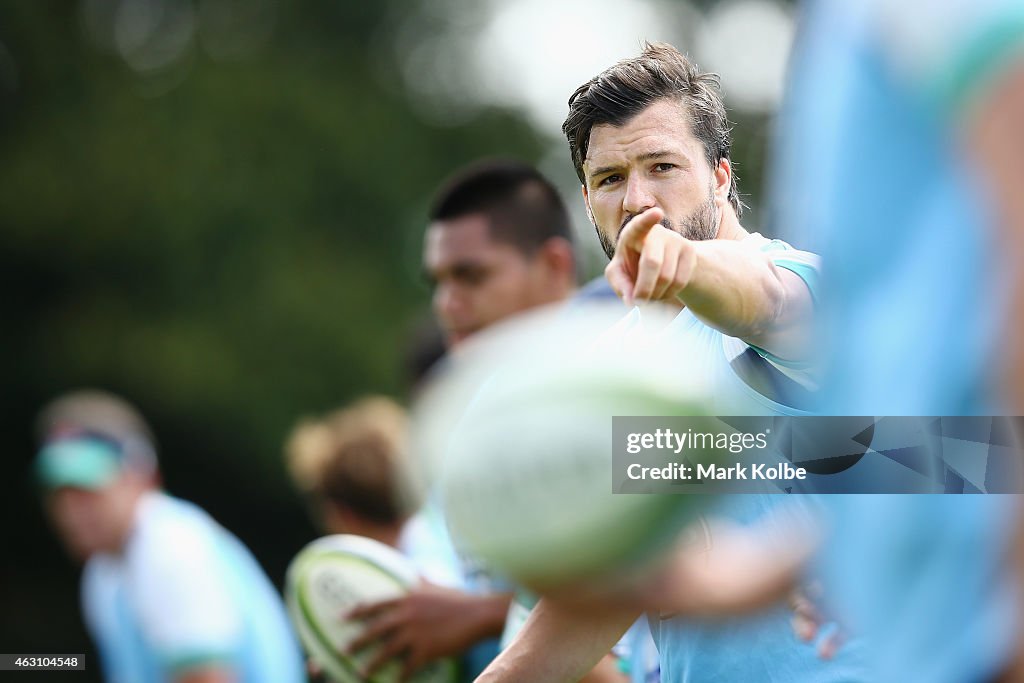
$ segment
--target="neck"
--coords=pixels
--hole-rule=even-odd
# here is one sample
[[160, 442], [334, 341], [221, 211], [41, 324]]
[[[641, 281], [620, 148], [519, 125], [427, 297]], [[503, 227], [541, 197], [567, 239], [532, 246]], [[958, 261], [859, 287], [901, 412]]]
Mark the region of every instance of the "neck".
[[718, 231], [716, 235], [716, 239], [725, 240], [733, 240], [738, 241], [746, 238], [749, 234], [741, 225], [735, 211], [731, 205], [727, 205], [722, 211]]
[[143, 498], [149, 489], [141, 489], [132, 491], [128, 494], [126, 504], [126, 512], [121, 519], [122, 523], [117, 531], [116, 537], [109, 552], [119, 555], [123, 552], [135, 528], [139, 514], [140, 507], [143, 502]]

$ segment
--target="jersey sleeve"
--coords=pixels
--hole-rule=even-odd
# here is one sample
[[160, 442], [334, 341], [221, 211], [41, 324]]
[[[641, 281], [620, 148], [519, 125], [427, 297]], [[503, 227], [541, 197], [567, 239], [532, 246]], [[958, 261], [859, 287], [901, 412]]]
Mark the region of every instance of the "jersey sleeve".
[[[760, 249], [767, 254], [774, 265], [794, 273], [805, 283], [815, 305], [819, 302], [821, 285], [821, 257], [814, 253], [794, 248], [784, 241], [776, 239], [766, 242]], [[755, 346], [750, 346], [754, 351], [787, 377], [806, 389], [813, 390], [817, 388], [817, 374], [814, 370], [814, 363], [807, 361], [798, 361], [779, 358], [768, 351]]]
[[239, 605], [231, 597], [233, 592], [218, 556], [213, 530], [188, 519], [171, 519], [162, 520], [142, 535], [132, 549], [130, 560], [131, 584], [140, 627], [164, 669], [171, 675], [196, 667], [217, 665], [232, 668], [237, 660], [242, 641], [243, 619]]
[[817, 303], [820, 290], [820, 283], [821, 257], [814, 253], [796, 249], [781, 240], [771, 240], [763, 249], [776, 267], [783, 268], [796, 274], [807, 286], [813, 300]]
[[107, 556], [99, 555], [91, 558], [84, 567], [81, 582], [81, 609], [86, 627], [98, 651], [100, 664], [106, 679], [113, 680], [123, 679], [124, 664], [115, 645], [125, 636], [119, 629], [117, 614], [119, 599], [115, 564]]

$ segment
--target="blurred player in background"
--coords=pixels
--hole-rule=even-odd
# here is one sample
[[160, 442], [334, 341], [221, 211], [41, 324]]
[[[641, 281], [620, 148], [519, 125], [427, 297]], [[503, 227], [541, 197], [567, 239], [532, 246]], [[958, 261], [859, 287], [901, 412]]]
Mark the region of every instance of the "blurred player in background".
[[[410, 498], [409, 426], [406, 411], [392, 399], [371, 395], [320, 418], [303, 420], [289, 435], [285, 448], [288, 469], [297, 487], [305, 494], [317, 522], [326, 534], [353, 534], [363, 536], [397, 549], [411, 561], [417, 573], [424, 580], [421, 595], [424, 600], [441, 595], [453, 602], [462, 602], [466, 609], [477, 607], [476, 598], [460, 590], [463, 580], [458, 559], [443, 527], [444, 522], [428, 509], [411, 515], [414, 505]], [[460, 628], [472, 628], [475, 620], [466, 619], [445, 624], [459, 642], [476, 640], [476, 634], [460, 632]], [[319, 675], [318, 666], [310, 663], [311, 674]]]
[[[532, 166], [513, 160], [494, 160], [475, 163], [456, 173], [440, 190], [434, 202], [424, 242], [423, 268], [433, 287], [432, 307], [450, 348], [456, 349], [475, 333], [518, 314], [539, 307], [564, 303], [576, 290], [576, 265], [570, 216], [555, 187]], [[511, 587], [466, 557], [459, 558], [464, 581], [462, 591], [440, 591], [428, 586], [401, 599], [364, 607], [351, 616], [369, 619], [367, 630], [353, 645], [357, 648], [380, 639], [384, 644], [370, 671], [389, 658], [404, 654], [409, 671], [440, 657], [457, 655], [471, 647], [465, 663], [471, 679], [497, 654], [498, 638], [505, 629], [511, 598]], [[592, 673], [594, 683], [622, 680], [609, 657]], [[435, 507], [428, 504], [420, 515], [442, 525]]]
[[439, 193], [430, 212], [430, 223], [425, 236], [423, 261], [425, 272], [433, 287], [432, 309], [446, 334], [449, 345], [453, 347], [474, 333], [511, 316], [539, 306], [564, 302], [576, 287], [576, 263], [572, 239], [571, 219], [556, 189], [535, 168], [517, 161], [489, 161], [471, 165], [457, 174]]
[[461, 584], [457, 561], [449, 544], [432, 542], [445, 534], [430, 533], [430, 524], [444, 523], [439, 520], [428, 520], [425, 515], [411, 515], [408, 485], [411, 476], [408, 449], [408, 417], [402, 407], [387, 397], [374, 396], [361, 399], [322, 418], [304, 420], [289, 435], [285, 448], [288, 467], [294, 481], [313, 506], [314, 517], [326, 533], [361, 535], [397, 549], [411, 559], [421, 577], [434, 585], [454, 587]]
[[81, 391], [60, 396], [41, 412], [38, 423], [42, 447], [34, 465], [45, 496], [45, 508], [59, 537], [73, 557], [86, 563], [82, 578], [82, 606], [87, 627], [98, 647], [104, 676], [110, 681], [196, 683], [287, 683], [305, 680], [300, 651], [277, 592], [247, 549], [199, 508], [161, 492], [154, 443], [149, 427], [133, 407], [116, 396], [96, 391]]
[[[811, 328], [818, 274], [816, 256], [745, 230], [739, 221], [742, 207], [730, 158], [730, 127], [715, 75], [704, 73], [670, 45], [647, 45], [639, 57], [621, 62], [580, 87], [569, 100], [570, 111], [564, 125], [587, 211], [610, 260], [605, 276], [627, 303], [657, 301], [683, 309], [665, 332], [678, 341], [679, 363], [706, 377], [715, 394], [711, 410], [720, 415], [798, 414], [811, 403], [816, 379], [811, 367]], [[709, 622], [659, 619], [656, 608], [650, 622], [660, 653], [664, 681], [861, 681], [855, 648], [848, 648], [841, 661], [823, 663], [793, 636], [789, 623], [792, 613], [781, 605], [753, 617]], [[588, 616], [563, 607], [557, 600], [544, 600], [519, 637], [481, 679], [549, 681], [573, 679], [636, 617], [632, 608]], [[783, 505], [771, 495], [733, 496], [721, 513], [734, 525], [756, 525], [759, 535], [779, 543], [781, 555], [790, 554], [786, 544], [803, 544], [779, 506], [799, 516], [811, 512], [792, 499]], [[710, 525], [697, 535], [698, 549], [720, 547]], [[671, 613], [674, 596], [665, 593], [661, 607]], [[643, 311], [633, 309], [630, 322], [641, 324]], [[757, 565], [744, 565], [744, 571], [757, 572]]]
[[[825, 414], [934, 416], [1020, 414], [1024, 409], [1024, 44], [1024, 5], [1016, 0], [950, 0], [942, 3], [823, 0], [807, 4], [794, 57], [790, 96], [783, 110], [775, 208], [780, 224], [818, 242], [826, 262], [823, 336], [830, 353], [823, 400]], [[850, 626], [865, 634], [877, 667], [874, 681], [987, 681], [1006, 676], [1022, 652], [1019, 641], [1022, 585], [1013, 586], [1007, 561], [1015, 526], [1020, 537], [1018, 500], [1009, 496], [850, 496], [830, 498], [835, 521], [820, 558], [828, 597]], [[942, 438], [947, 459], [946, 486], [949, 491], [1020, 491], [1020, 482], [999, 446]]]

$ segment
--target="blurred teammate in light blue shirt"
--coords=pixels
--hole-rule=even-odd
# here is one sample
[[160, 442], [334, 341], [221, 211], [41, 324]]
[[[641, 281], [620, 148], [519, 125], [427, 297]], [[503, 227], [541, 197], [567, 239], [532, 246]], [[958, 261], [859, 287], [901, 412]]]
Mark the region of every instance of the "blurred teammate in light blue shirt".
[[299, 649], [276, 590], [243, 544], [195, 505], [168, 496], [157, 488], [156, 460], [149, 430], [135, 409], [117, 397], [98, 392], [80, 392], [62, 396], [45, 410], [40, 419], [44, 445], [36, 460], [37, 476], [45, 491], [47, 510], [59, 535], [72, 555], [86, 562], [82, 580], [82, 605], [86, 624], [97, 646], [105, 679], [120, 683], [297, 683], [306, 679]]

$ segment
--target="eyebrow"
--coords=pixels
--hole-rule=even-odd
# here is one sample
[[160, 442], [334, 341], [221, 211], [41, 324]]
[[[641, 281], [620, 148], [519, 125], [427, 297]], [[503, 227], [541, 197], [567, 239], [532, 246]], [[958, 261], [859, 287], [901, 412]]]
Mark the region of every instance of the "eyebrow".
[[[643, 162], [674, 155], [677, 153], [666, 150], [658, 150], [647, 152], [638, 156], [637, 160]], [[609, 165], [592, 170], [589, 176], [594, 177], [619, 170], [622, 165]]]
[[665, 150], [657, 150], [659, 151], [648, 152], [641, 155], [636, 158], [640, 161], [647, 161], [668, 156], [671, 156], [677, 153], [671, 151]]

